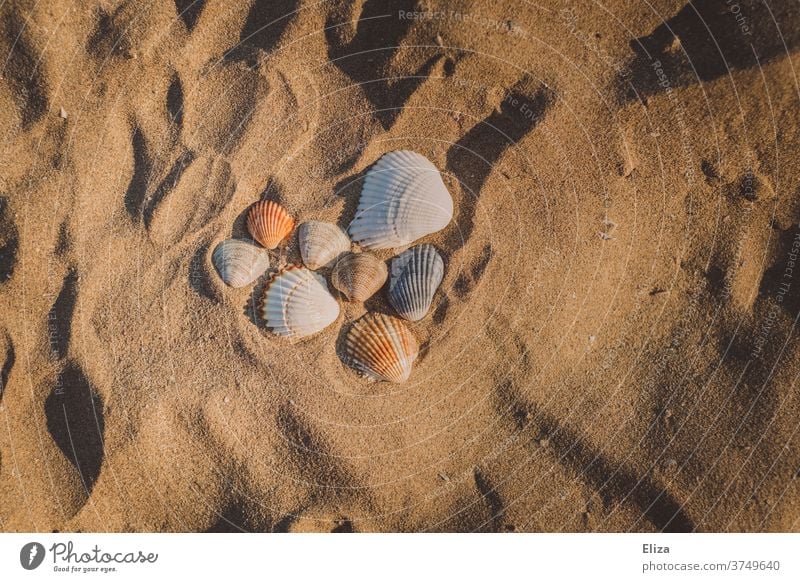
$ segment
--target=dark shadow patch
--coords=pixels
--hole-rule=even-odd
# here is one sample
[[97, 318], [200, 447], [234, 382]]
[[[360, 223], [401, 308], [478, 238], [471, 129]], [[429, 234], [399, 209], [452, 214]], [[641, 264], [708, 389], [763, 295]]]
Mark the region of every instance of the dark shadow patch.
[[206, 242], [198, 248], [189, 263], [189, 270], [188, 275], [190, 287], [200, 296], [205, 298], [216, 304], [221, 304], [224, 298], [218, 287], [211, 280], [212, 274], [207, 267], [208, 263], [206, 260], [209, 250], [210, 242]]
[[701, 171], [709, 181], [716, 181], [719, 177], [718, 172], [714, 164], [713, 164], [707, 160], [703, 160], [701, 163]]
[[180, 135], [183, 126], [184, 104], [184, 95], [182, 83], [178, 74], [174, 73], [167, 91], [167, 100], [166, 105], [171, 125], [174, 130], [176, 135]]
[[94, 30], [87, 40], [87, 52], [100, 61], [104, 61], [111, 57], [124, 56], [130, 58], [132, 55], [130, 41], [115, 19], [115, 14], [110, 13], [103, 8], [99, 8], [96, 13]]
[[104, 413], [102, 400], [95, 392], [80, 367], [70, 362], [59, 376], [55, 387], [45, 402], [45, 412], [47, 420], [47, 428], [56, 444], [65, 456], [76, 468], [82, 479], [86, 493], [90, 493], [99, 474], [104, 454], [103, 443], [104, 425]]
[[327, 19], [325, 32], [329, 47], [328, 55], [333, 64], [360, 86], [375, 110], [374, 114], [385, 130], [391, 127], [410, 96], [427, 78], [436, 63], [442, 56], [438, 54], [433, 55], [416, 71], [409, 71], [408, 75], [394, 75], [387, 79], [389, 66], [413, 23], [412, 19], [398, 18], [399, 11], [412, 12], [418, 9], [416, 0], [365, 0], [355, 30], [355, 34], [351, 35], [352, 28], [348, 24], [354, 17], [352, 5], [343, 2], [339, 10], [334, 9]]
[[247, 533], [255, 531], [249, 525], [249, 520], [245, 513], [243, 505], [239, 502], [235, 502], [228, 505], [222, 513], [218, 515], [218, 520], [205, 531], [211, 533]]
[[373, 162], [369, 167], [358, 173], [339, 180], [334, 187], [334, 191], [335, 195], [344, 199], [344, 205], [337, 223], [346, 233], [350, 225], [356, 214], [360, 195], [366, 175], [374, 164]]
[[536, 439], [540, 442], [545, 442], [560, 463], [569, 468], [592, 487], [602, 498], [606, 506], [624, 503], [631, 504], [659, 530], [666, 532], [690, 532], [695, 529], [695, 525], [678, 500], [664, 488], [660, 486], [647, 475], [638, 475], [635, 470], [621, 463], [616, 463], [609, 459], [578, 432], [570, 429], [556, 418], [526, 402], [511, 381], [504, 381], [497, 386], [494, 395], [495, 408], [503, 417], [510, 418], [519, 431], [537, 427]]
[[725, 286], [726, 272], [721, 266], [714, 264], [715, 265], [710, 265], [705, 274], [708, 283], [709, 289], [714, 296], [723, 296], [725, 293]]
[[14, 347], [10, 337], [6, 336], [5, 344], [6, 343], [5, 353], [2, 367], [0, 367], [0, 402], [4, 394], [11, 371], [16, 361], [16, 356]]
[[49, 344], [52, 351], [56, 357], [63, 358], [67, 356], [71, 334], [71, 327], [77, 296], [77, 282], [78, 278], [76, 270], [70, 268], [62, 284], [62, 287], [53, 305], [48, 314], [47, 325]]
[[603, 499], [605, 504], [610, 505], [623, 502], [632, 503], [659, 531], [675, 533], [693, 531], [695, 526], [678, 501], [664, 488], [656, 484], [649, 476], [636, 474], [631, 468], [612, 462], [576, 432], [570, 430], [549, 415], [537, 412], [538, 422], [560, 461], [570, 467], [591, 485]]
[[147, 194], [148, 182], [151, 176], [152, 166], [148, 156], [144, 135], [139, 127], [135, 125], [131, 134], [133, 157], [133, 173], [124, 197], [124, 201], [126, 209], [133, 220], [138, 221], [143, 219], [144, 207]]
[[171, 169], [149, 197], [145, 194], [145, 200], [143, 217], [146, 228], [150, 228], [154, 214], [168, 193], [172, 191], [179, 182], [183, 174], [195, 159], [195, 154], [191, 151], [186, 151], [176, 160]]
[[297, 520], [298, 515], [292, 514], [287, 514], [278, 520], [275, 525], [272, 531], [275, 533], [289, 533], [290, 529]]
[[776, 248], [769, 266], [764, 272], [758, 293], [760, 299], [775, 302], [794, 319], [800, 311], [800, 286], [793, 281], [800, 270], [798, 260], [800, 256], [800, 225], [795, 225], [785, 230], [777, 228]]
[[4, 55], [5, 62], [2, 71], [2, 77], [12, 85], [15, 98], [20, 111], [23, 130], [28, 128], [43, 117], [49, 108], [48, 89], [40, 68], [41, 60], [29, 38], [26, 29], [26, 20], [12, 10], [5, 14], [1, 21], [10, 50], [8, 55]]
[[438, 325], [442, 324], [446, 318], [450, 305], [450, 300], [448, 294], [442, 294], [436, 307], [433, 312], [432, 317], [433, 322]]
[[[654, 29], [649, 35], [632, 40], [630, 44], [635, 56], [629, 62], [626, 75], [618, 78], [620, 94], [623, 100], [645, 99], [649, 96], [675, 87], [691, 85], [725, 76], [731, 71], [761, 67], [766, 61], [785, 55], [800, 46], [800, 7], [797, 3], [787, 2], [773, 3], [768, 10], [757, 0], [739, 0], [735, 5], [725, 0], [689, 1], [681, 10]], [[733, 5], [741, 11], [742, 21], [732, 10]]]
[[545, 88], [541, 88], [531, 98], [516, 88], [510, 91], [497, 110], [471, 128], [461, 139], [448, 150], [447, 159], [447, 170], [457, 178], [467, 199], [461, 201], [455, 222], [459, 229], [459, 237], [451, 237], [448, 250], [451, 253], [464, 245], [471, 235], [474, 228], [475, 213], [483, 186], [503, 153], [535, 128], [542, 119], [555, 96]]
[[271, 267], [267, 272], [259, 278], [254, 286], [252, 291], [244, 308], [244, 313], [250, 322], [265, 333], [270, 329], [267, 327], [266, 322], [260, 315], [260, 309], [263, 302], [263, 298], [267, 287], [276, 271]]
[[491, 244], [486, 244], [483, 249], [480, 256], [471, 267], [468, 274], [466, 271], [461, 273], [456, 279], [453, 286], [454, 291], [458, 297], [463, 298], [471, 292], [479, 282], [486, 270], [493, 256], [493, 249]]
[[345, 518], [337, 521], [334, 527], [331, 531], [331, 533], [355, 533], [354, 523], [349, 519]]
[[476, 487], [488, 509], [490, 516], [489, 524], [492, 531], [496, 532], [501, 531], [502, 523], [502, 517], [505, 510], [505, 506], [500, 495], [497, 491], [490, 483], [484, 474], [476, 467], [473, 474]]
[[18, 231], [9, 209], [8, 200], [6, 197], [0, 196], [0, 285], [6, 283], [12, 276], [17, 263], [17, 258], [19, 246]]
[[251, 7], [240, 35], [240, 44], [254, 46], [264, 51], [269, 52], [276, 48], [284, 32], [290, 23], [294, 21], [299, 5], [299, 0], [256, 0]]
[[192, 31], [196, 25], [205, 4], [205, 0], [175, 0], [175, 4], [177, 13], [186, 26], [188, 31]]
[[62, 257], [68, 253], [70, 249], [70, 243], [68, 225], [66, 221], [63, 221], [59, 227], [58, 234], [54, 251], [57, 256]]

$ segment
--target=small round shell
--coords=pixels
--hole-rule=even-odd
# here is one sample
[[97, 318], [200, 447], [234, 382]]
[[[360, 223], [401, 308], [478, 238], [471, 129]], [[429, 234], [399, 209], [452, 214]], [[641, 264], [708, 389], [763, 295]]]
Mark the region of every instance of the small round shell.
[[248, 213], [247, 222], [247, 228], [252, 237], [263, 246], [269, 249], [275, 249], [282, 240], [289, 235], [294, 227], [295, 221], [282, 206], [272, 201], [260, 201], [253, 205]]
[[212, 262], [222, 280], [230, 287], [238, 288], [251, 284], [269, 268], [270, 262], [268, 252], [247, 240], [227, 239], [216, 246], [212, 255]]
[[391, 276], [388, 293], [389, 301], [401, 317], [411, 321], [417, 321], [425, 317], [431, 305], [434, 296], [444, 276], [444, 261], [432, 245], [424, 244], [412, 248], [405, 251], [392, 260], [391, 267]]
[[365, 375], [373, 379], [399, 383], [408, 379], [419, 350], [418, 342], [402, 321], [389, 315], [369, 313], [359, 320], [348, 331], [345, 342], [346, 363]]
[[340, 310], [338, 302], [329, 292], [324, 279], [319, 275], [303, 267], [291, 265], [274, 275], [264, 290], [260, 312], [267, 325], [274, 334], [285, 337], [298, 338], [314, 334], [324, 329], [338, 318]]
[[340, 259], [336, 264], [331, 274], [331, 281], [334, 287], [344, 294], [350, 301], [363, 302], [376, 293], [386, 281], [388, 274], [388, 270], [385, 263], [373, 255], [366, 253], [353, 254], [351, 253]]
[[304, 264], [310, 269], [314, 270], [327, 266], [349, 250], [351, 245], [350, 240], [346, 233], [336, 225], [319, 221], [307, 221], [300, 225], [298, 232], [299, 247]]
[[453, 217], [453, 202], [438, 170], [427, 158], [413, 151], [401, 150], [385, 154], [366, 174], [355, 217], [348, 228], [351, 239], [369, 250], [394, 248], [408, 245], [420, 238], [443, 229]]

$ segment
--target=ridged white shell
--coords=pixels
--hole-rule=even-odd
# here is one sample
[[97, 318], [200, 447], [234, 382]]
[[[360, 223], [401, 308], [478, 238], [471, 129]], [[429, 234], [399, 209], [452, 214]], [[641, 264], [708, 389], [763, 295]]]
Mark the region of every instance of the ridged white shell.
[[321, 267], [327, 266], [342, 255], [350, 250], [351, 242], [346, 233], [336, 225], [319, 221], [307, 221], [300, 226], [298, 230], [299, 247], [304, 264], [310, 269], [315, 270]]
[[422, 237], [441, 230], [451, 221], [453, 213], [453, 202], [438, 170], [426, 157], [412, 151], [402, 150], [385, 154], [367, 173], [355, 217], [349, 227], [350, 237], [366, 249], [386, 249], [407, 245]]
[[251, 284], [269, 268], [270, 262], [268, 253], [263, 249], [248, 241], [235, 239], [227, 239], [218, 244], [212, 254], [212, 262], [221, 278], [229, 286], [237, 288]]
[[341, 258], [336, 264], [331, 274], [331, 283], [351, 301], [361, 302], [365, 301], [379, 290], [387, 280], [388, 272], [385, 262], [368, 253], [360, 253], [356, 254], [349, 254]]
[[317, 333], [335, 321], [339, 315], [340, 310], [338, 302], [329, 292], [323, 277], [303, 267], [292, 265], [276, 274], [265, 288], [261, 308], [261, 316], [274, 334], [285, 337], [303, 337]]
[[444, 276], [444, 261], [432, 245], [424, 244], [406, 250], [391, 261], [391, 276], [388, 294], [390, 303], [403, 318], [412, 321], [417, 321], [425, 317], [431, 305], [434, 296]]
[[419, 348], [417, 340], [401, 320], [387, 315], [370, 313], [366, 315], [354, 324], [348, 332], [345, 341], [346, 363], [370, 378], [398, 383], [407, 380], [411, 373], [413, 363], [417, 357]]

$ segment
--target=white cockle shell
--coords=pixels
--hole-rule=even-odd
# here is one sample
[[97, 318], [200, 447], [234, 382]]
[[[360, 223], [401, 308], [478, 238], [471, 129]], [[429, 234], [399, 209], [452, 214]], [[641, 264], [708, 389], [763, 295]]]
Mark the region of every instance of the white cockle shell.
[[298, 230], [299, 247], [304, 264], [310, 269], [315, 270], [321, 267], [328, 266], [339, 257], [350, 250], [351, 242], [347, 234], [335, 224], [312, 220], [302, 223]]
[[270, 262], [268, 253], [262, 248], [248, 241], [236, 239], [227, 239], [217, 245], [212, 254], [212, 262], [222, 280], [230, 287], [238, 288], [251, 284], [269, 268]]
[[324, 278], [311, 270], [295, 265], [290, 265], [274, 275], [264, 289], [260, 312], [267, 325], [274, 334], [285, 337], [298, 338], [314, 334], [324, 329], [338, 318], [340, 310], [339, 304], [329, 292]]
[[366, 174], [355, 217], [348, 228], [352, 240], [367, 249], [384, 249], [405, 246], [420, 238], [443, 229], [453, 217], [453, 202], [439, 171], [427, 158], [413, 151], [400, 150], [385, 154]]

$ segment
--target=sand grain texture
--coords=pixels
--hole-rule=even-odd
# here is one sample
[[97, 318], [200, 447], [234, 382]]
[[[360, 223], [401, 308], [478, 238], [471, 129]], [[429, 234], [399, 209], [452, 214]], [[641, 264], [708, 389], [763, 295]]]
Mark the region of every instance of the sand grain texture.
[[[749, 35], [723, 0], [589, 3], [342, 1], [103, 0], [97, 3], [13, 1], [0, 4], [0, 529], [10, 531], [796, 531], [800, 528], [800, 374], [798, 232], [800, 9], [795, 2], [740, 1]], [[427, 318], [410, 326], [423, 349], [408, 383], [369, 383], [343, 365], [337, 353], [347, 328], [368, 309], [392, 313], [382, 291], [364, 306], [345, 304], [339, 322], [312, 338], [293, 344], [271, 336], [253, 310], [268, 273], [252, 288], [226, 288], [211, 266], [211, 251], [224, 238], [246, 236], [246, 210], [263, 195], [286, 206], [297, 220], [330, 220], [345, 228], [354, 215], [363, 174], [383, 153], [404, 147], [422, 153], [441, 169], [454, 200], [455, 218], [445, 230], [426, 238], [444, 257], [447, 272]], [[295, 234], [270, 257], [273, 267], [300, 259]], [[413, 10], [443, 17], [407, 17]]]

